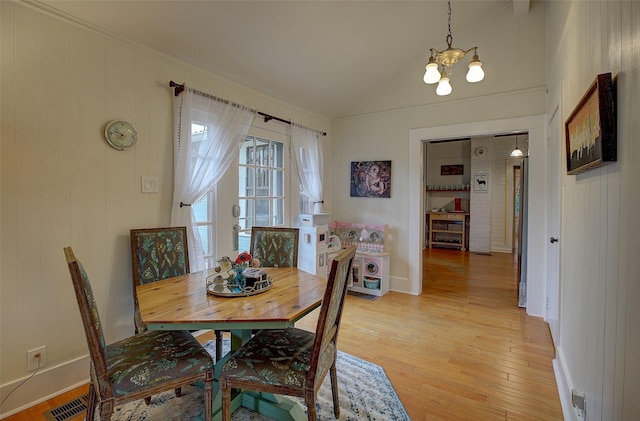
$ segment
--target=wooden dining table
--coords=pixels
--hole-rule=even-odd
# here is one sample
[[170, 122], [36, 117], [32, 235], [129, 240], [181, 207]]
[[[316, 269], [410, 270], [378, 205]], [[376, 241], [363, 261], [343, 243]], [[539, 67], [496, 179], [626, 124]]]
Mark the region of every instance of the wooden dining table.
[[[266, 291], [255, 295], [230, 297], [213, 295], [207, 292], [206, 287], [207, 280], [218, 274], [212, 269], [183, 275], [139, 286], [135, 290], [143, 323], [151, 330], [196, 330], [207, 329], [231, 331], [231, 352], [216, 362], [215, 371], [213, 420], [221, 419], [221, 400], [218, 381], [221, 367], [233, 351], [251, 338], [251, 332], [257, 329], [273, 329], [291, 327], [297, 321], [320, 306], [326, 286], [326, 279], [295, 268], [262, 268], [272, 279], [272, 287]], [[298, 405], [283, 397], [274, 395], [244, 391], [235, 395], [232, 401], [232, 411], [244, 406], [279, 420], [288, 420], [307, 419], [303, 410]]]

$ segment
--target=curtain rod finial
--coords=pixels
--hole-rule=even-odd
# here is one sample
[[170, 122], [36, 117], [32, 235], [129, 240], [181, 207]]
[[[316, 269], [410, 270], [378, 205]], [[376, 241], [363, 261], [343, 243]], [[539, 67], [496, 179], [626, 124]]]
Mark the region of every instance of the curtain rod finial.
[[173, 88], [175, 88], [174, 95], [178, 97], [183, 90], [184, 92], [185, 86], [184, 84], [178, 84], [173, 81], [170, 81], [169, 86]]

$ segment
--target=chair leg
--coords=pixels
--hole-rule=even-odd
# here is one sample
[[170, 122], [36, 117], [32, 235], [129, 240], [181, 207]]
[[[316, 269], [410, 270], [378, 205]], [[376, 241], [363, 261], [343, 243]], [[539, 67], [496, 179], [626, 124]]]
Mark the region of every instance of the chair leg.
[[312, 395], [312, 396], [304, 400], [307, 406], [307, 409], [308, 421], [317, 421], [317, 414], [315, 397], [311, 391]]
[[338, 391], [338, 382], [336, 366], [335, 360], [330, 369], [330, 376], [332, 392], [333, 399], [334, 413], [336, 419], [340, 417], [340, 407]]
[[114, 410], [114, 405], [113, 398], [109, 399], [110, 400], [100, 402], [100, 420], [103, 421], [110, 421]]
[[205, 405], [205, 420], [207, 421], [212, 419], [213, 401], [213, 386], [212, 388], [213, 382], [213, 373], [212, 373], [206, 377], [204, 386], [205, 390], [205, 397], [204, 401]]
[[93, 383], [90, 383], [89, 387], [87, 407], [85, 421], [92, 421], [94, 420], [97, 401], [97, 395]]
[[226, 381], [226, 379], [222, 379], [220, 382], [220, 388], [222, 396], [222, 421], [231, 421], [231, 388]]
[[218, 362], [221, 360], [222, 352], [222, 342], [223, 344], [222, 336], [222, 332], [220, 331], [215, 331], [216, 355], [215, 354], [216, 362]]

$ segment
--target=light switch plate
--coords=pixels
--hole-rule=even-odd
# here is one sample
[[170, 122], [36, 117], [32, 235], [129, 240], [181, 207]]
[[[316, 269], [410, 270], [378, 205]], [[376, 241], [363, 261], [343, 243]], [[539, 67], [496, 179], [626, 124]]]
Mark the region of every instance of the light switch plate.
[[158, 178], [156, 177], [144, 177], [144, 175], [141, 179], [141, 189], [142, 193], [157, 193], [158, 191]]

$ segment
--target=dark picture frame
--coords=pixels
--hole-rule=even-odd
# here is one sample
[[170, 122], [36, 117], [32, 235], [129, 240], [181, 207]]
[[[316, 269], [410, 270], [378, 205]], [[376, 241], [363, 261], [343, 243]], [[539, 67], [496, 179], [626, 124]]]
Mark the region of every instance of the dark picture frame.
[[351, 162], [350, 195], [352, 197], [390, 198], [391, 188], [391, 160], [385, 161], [361, 161]]
[[455, 164], [453, 165], [441, 165], [441, 175], [463, 175], [464, 171], [464, 165], [462, 164]]
[[570, 176], [591, 169], [596, 168], [617, 160], [616, 117], [614, 89], [611, 72], [598, 75], [573, 111], [565, 122], [565, 139], [567, 172]]

